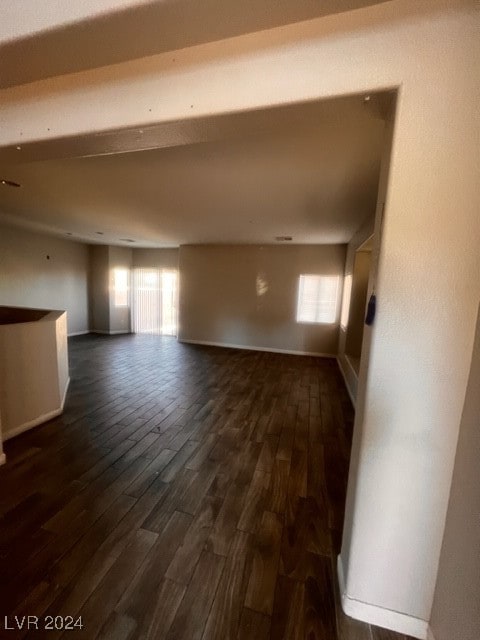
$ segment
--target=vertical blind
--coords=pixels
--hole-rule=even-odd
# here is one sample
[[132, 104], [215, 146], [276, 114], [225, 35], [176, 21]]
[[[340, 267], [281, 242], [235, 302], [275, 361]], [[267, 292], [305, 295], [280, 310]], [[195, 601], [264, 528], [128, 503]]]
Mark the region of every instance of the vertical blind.
[[172, 270], [135, 268], [133, 272], [132, 293], [132, 328], [135, 333], [145, 333], [163, 335], [177, 335], [177, 317], [178, 277], [177, 272]]

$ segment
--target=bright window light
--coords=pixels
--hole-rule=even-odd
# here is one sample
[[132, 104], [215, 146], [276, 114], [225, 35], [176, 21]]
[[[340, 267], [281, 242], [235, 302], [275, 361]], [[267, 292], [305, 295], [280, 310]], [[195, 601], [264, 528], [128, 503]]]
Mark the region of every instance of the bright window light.
[[337, 310], [337, 304], [339, 284], [339, 276], [328, 276], [304, 274], [299, 276], [299, 282], [296, 321], [300, 323], [307, 323], [330, 324], [335, 323]]
[[129, 270], [124, 268], [114, 268], [114, 303], [115, 307], [124, 307], [128, 306], [128, 290]]
[[133, 272], [132, 297], [132, 324], [134, 333], [144, 333], [162, 335], [177, 335], [178, 303], [178, 272], [172, 270], [137, 268]]
[[341, 320], [340, 322], [342, 329], [346, 329], [348, 325], [349, 314], [351, 297], [352, 283], [352, 275], [350, 274], [345, 277], [344, 284], [342, 300]]

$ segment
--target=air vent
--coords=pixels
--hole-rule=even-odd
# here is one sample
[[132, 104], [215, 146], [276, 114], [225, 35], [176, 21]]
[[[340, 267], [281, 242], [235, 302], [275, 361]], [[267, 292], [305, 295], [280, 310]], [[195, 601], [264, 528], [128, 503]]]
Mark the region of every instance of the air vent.
[[274, 239], [278, 242], [290, 242], [292, 241], [292, 237], [290, 236], [278, 236]]

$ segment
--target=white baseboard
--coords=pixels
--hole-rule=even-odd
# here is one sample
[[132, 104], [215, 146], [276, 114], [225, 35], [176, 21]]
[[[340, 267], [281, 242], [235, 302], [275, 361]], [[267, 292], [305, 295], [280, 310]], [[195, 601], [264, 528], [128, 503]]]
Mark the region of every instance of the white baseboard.
[[179, 342], [184, 343], [218, 347], [235, 349], [266, 352], [293, 355], [311, 356], [329, 358], [335, 358], [336, 354], [290, 350], [263, 347], [242, 345], [236, 344], [216, 342], [177, 338]]
[[346, 375], [344, 368], [343, 363], [339, 356], [337, 356], [337, 362], [341, 373], [348, 393], [354, 408], [356, 407], [356, 399], [349, 383], [348, 377]]
[[86, 331], [75, 332], [67, 334], [67, 337], [72, 337], [89, 334], [91, 332], [88, 330], [84, 330]]
[[429, 625], [427, 621], [406, 614], [367, 603], [351, 598], [346, 593], [343, 566], [340, 554], [337, 558], [337, 572], [340, 591], [342, 608], [345, 614], [355, 619], [374, 625], [388, 629], [414, 637], [420, 640], [426, 640], [432, 637], [428, 635], [429, 631]]
[[109, 331], [97, 330], [92, 330], [87, 333], [91, 333], [105, 335], [112, 335], [129, 334], [132, 332], [128, 330]]
[[1, 453], [0, 456], [0, 466], [4, 465], [6, 461], [6, 457], [4, 453]]
[[24, 423], [15, 428], [10, 431], [3, 434], [3, 441], [6, 441], [24, 432], [42, 424], [62, 414], [63, 412], [67, 393], [70, 382], [70, 378], [68, 377], [64, 392], [60, 407], [47, 413], [41, 415], [30, 421]]
[[43, 414], [32, 420], [24, 423], [4, 434], [4, 442], [26, 431], [52, 419], [58, 416], [63, 412], [61, 407], [50, 412]]

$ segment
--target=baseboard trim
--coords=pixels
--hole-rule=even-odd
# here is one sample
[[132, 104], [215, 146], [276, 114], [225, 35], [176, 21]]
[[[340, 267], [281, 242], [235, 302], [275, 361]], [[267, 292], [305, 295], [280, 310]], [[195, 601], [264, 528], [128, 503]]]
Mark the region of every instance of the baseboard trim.
[[335, 358], [336, 354], [330, 354], [317, 352], [313, 352], [290, 350], [271, 348], [254, 346], [240, 345], [236, 344], [206, 341], [186, 339], [177, 338], [180, 343], [196, 344], [200, 345], [234, 349], [275, 353], [290, 355], [295, 355], [310, 356], [328, 358]]
[[6, 462], [6, 455], [3, 453], [1, 453], [0, 456], [0, 466], [4, 465]]
[[67, 334], [67, 337], [74, 337], [78, 336], [85, 335], [89, 334], [91, 332], [88, 330], [84, 330], [86, 331], [75, 332]]
[[429, 640], [429, 625], [427, 621], [402, 613], [360, 601], [349, 597], [346, 592], [341, 556], [337, 556], [337, 574], [341, 597], [342, 608], [345, 614], [355, 619], [394, 631], [423, 640]]
[[64, 392], [60, 407], [50, 412], [43, 414], [32, 420], [24, 423], [9, 432], [4, 434], [3, 441], [6, 441], [24, 432], [42, 424], [62, 414], [63, 413], [66, 397], [70, 382], [70, 378], [68, 377]]
[[341, 373], [348, 393], [354, 408], [356, 408], [356, 399], [350, 386], [348, 378], [345, 373], [344, 367], [340, 357], [337, 356], [337, 362]]
[[109, 331], [97, 330], [92, 330], [87, 333], [91, 333], [105, 335], [118, 335], [129, 334], [132, 332], [128, 330]]

